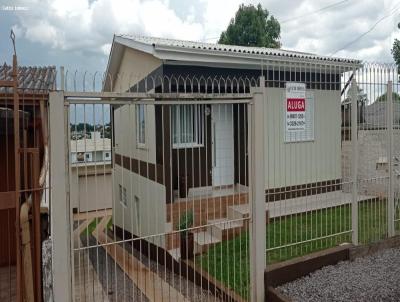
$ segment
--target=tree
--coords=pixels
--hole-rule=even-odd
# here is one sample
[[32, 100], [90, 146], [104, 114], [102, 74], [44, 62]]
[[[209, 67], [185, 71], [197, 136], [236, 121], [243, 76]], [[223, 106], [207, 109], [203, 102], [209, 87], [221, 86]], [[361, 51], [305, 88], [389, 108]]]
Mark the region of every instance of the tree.
[[[384, 93], [378, 97], [377, 96], [376, 102], [385, 102], [387, 99], [387, 94], [386, 92]], [[400, 95], [398, 93], [394, 92], [392, 92], [392, 100], [395, 102], [400, 102]]]
[[400, 40], [396, 39], [395, 39], [392, 50], [391, 50], [394, 60], [398, 67], [399, 69], [400, 67]]
[[280, 38], [280, 23], [271, 15], [270, 17], [268, 10], [262, 8], [261, 4], [258, 4], [256, 8], [254, 5], [247, 5], [241, 4], [234, 18], [232, 18], [226, 30], [221, 33], [218, 43], [222, 44], [226, 44], [246, 46], [253, 46], [273, 48], [279, 48], [281, 45], [279, 40]]

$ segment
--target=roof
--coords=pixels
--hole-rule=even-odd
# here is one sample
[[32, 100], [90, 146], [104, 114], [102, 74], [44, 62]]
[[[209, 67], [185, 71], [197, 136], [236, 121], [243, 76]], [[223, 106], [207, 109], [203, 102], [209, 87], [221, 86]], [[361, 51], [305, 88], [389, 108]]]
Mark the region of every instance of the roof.
[[[18, 66], [18, 87], [24, 90], [24, 93], [31, 93], [47, 91], [52, 90], [56, 88], [56, 66], [31, 67], [33, 66]], [[5, 62], [4, 65], [0, 65], [0, 80], [4, 80], [8, 81], [12, 80], [12, 66], [8, 65]], [[12, 93], [12, 88], [0, 87], [0, 92], [5, 93]]]
[[[243, 46], [229, 45], [199, 42], [171, 39], [151, 37], [126, 35], [115, 35], [115, 41], [121, 43], [128, 42], [126, 46], [137, 47], [137, 48], [149, 46], [152, 48], [155, 55], [157, 50], [173, 49], [183, 51], [193, 51], [207, 53], [222, 54], [238, 56], [247, 56], [256, 57], [259, 59], [270, 59], [271, 57], [291, 59], [297, 59], [336, 63], [357, 64], [361, 64], [360, 60], [327, 56], [323, 56], [310, 53], [281, 49], [259, 47]], [[152, 49], [147, 49], [148, 53]], [[129, 44], [129, 41], [134, 43]], [[142, 48], [141, 50], [146, 50]]]
[[[115, 79], [120, 67], [125, 48], [128, 48], [148, 54], [159, 60], [166, 65], [182, 65], [237, 69], [249, 69], [258, 70], [262, 69], [262, 64], [266, 66], [278, 65], [281, 71], [285, 70], [289, 70], [293, 67], [289, 63], [295, 63], [297, 67], [301, 66], [305, 70], [313, 70], [326, 66], [333, 67], [337, 73], [342, 73], [362, 66], [360, 60], [326, 56], [322, 56], [314, 54], [289, 50], [258, 47], [227, 45], [161, 38], [140, 36], [124, 35], [114, 35], [113, 41], [109, 57], [106, 73], [111, 78]], [[105, 90], [109, 89], [110, 81], [105, 81], [103, 88]]]

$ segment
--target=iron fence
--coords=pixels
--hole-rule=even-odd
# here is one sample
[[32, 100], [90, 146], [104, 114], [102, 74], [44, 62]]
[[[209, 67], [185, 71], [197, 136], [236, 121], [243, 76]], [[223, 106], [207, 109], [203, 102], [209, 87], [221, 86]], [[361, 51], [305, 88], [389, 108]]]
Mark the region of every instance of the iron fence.
[[0, 249], [0, 301], [40, 301], [42, 297], [42, 241], [46, 239], [48, 234], [48, 214], [49, 198], [48, 151], [47, 112], [48, 90], [55, 88], [55, 69], [50, 67], [44, 68], [18, 67], [16, 54], [14, 54], [12, 67], [5, 64], [0, 67], [0, 176], [0, 236], [1, 240]]
[[346, 65], [327, 62], [290, 64], [269, 62], [260, 67], [260, 77], [216, 75], [180, 75], [137, 77], [133, 75], [101, 76], [97, 73], [60, 72], [61, 91], [53, 94], [53, 144], [57, 144], [54, 166], [68, 185], [56, 195], [67, 200], [67, 216], [58, 217], [63, 205], [58, 205], [54, 217], [69, 226], [70, 247], [64, 246], [69, 252], [72, 281], [70, 293], [75, 300], [212, 300], [256, 300], [257, 284], [250, 281], [262, 279], [266, 263], [271, 264], [345, 243], [366, 244], [393, 236], [399, 232], [399, 159], [398, 74], [395, 66], [378, 64]]

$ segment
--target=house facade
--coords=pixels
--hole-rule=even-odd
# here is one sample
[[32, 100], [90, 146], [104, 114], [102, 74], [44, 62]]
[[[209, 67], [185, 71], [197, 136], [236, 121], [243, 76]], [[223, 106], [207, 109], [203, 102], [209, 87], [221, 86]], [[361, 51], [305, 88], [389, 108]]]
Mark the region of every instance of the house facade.
[[111, 162], [111, 138], [102, 137], [102, 132], [95, 131], [90, 133], [88, 138], [84, 137], [79, 139], [71, 139], [70, 144], [71, 175], [70, 180], [70, 196], [73, 206], [74, 212], [82, 212], [102, 210], [112, 208], [112, 185]]
[[[331, 191], [340, 190], [341, 176], [341, 75], [360, 65], [360, 61], [325, 57], [283, 50], [223, 45], [153, 38], [125, 36], [115, 36], [107, 69], [110, 79], [104, 83], [103, 91], [136, 91], [157, 92], [172, 88], [155, 79], [177, 79], [174, 89], [183, 93], [183, 86], [191, 88], [192, 92], [250, 92], [250, 87], [263, 76], [267, 90], [264, 115], [265, 133], [265, 179], [266, 201], [274, 201]], [[193, 200], [198, 195], [206, 195], [215, 188], [223, 189], [227, 188], [246, 193], [248, 184], [248, 114], [246, 105], [232, 102], [222, 104], [211, 100], [206, 104], [170, 104], [166, 105], [142, 104], [113, 107], [114, 140], [113, 145], [113, 185], [115, 204], [113, 208], [114, 224], [136, 236], [159, 234], [175, 229], [177, 218], [168, 210], [186, 198]], [[286, 102], [292, 86], [300, 87], [303, 91], [307, 106], [302, 120], [306, 125], [298, 132], [291, 131], [288, 122], [292, 116]], [[214, 85], [214, 80], [205, 79], [249, 79], [233, 85]], [[201, 79], [197, 85], [181, 85], [181, 81], [192, 78]], [[155, 217], [157, 223], [142, 222], [140, 217]], [[299, 172], [291, 173], [291, 168], [294, 164]], [[330, 154], [333, 158], [326, 162], [326, 154]], [[163, 246], [167, 244], [161, 240], [156, 243]], [[226, 214], [222, 210], [217, 219]]]

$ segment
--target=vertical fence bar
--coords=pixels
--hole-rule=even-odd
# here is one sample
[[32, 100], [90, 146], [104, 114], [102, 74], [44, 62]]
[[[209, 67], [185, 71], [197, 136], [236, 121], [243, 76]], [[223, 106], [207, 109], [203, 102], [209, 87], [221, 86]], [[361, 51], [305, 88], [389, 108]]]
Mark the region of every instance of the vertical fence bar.
[[68, 153], [66, 152], [67, 136], [64, 103], [64, 96], [62, 91], [50, 92], [49, 104], [50, 138], [51, 143], [50, 148], [50, 164], [51, 202], [51, 226], [52, 250], [53, 293], [57, 301], [72, 301], [71, 288], [71, 278], [70, 235], [71, 229], [69, 216], [70, 216], [69, 197], [67, 194], [67, 174]]
[[251, 301], [265, 301], [264, 271], [266, 264], [266, 259], [265, 255], [266, 247], [266, 209], [265, 200], [264, 161], [264, 103], [266, 94], [265, 87], [265, 79], [262, 75], [260, 78], [260, 88], [252, 88], [253, 98], [253, 103], [249, 105], [251, 114], [249, 121], [251, 121], [250, 133], [251, 137], [250, 142], [250, 161], [251, 165], [250, 178], [250, 213], [251, 217], [250, 230], [250, 273]]
[[352, 227], [352, 241], [354, 245], [358, 245], [358, 185], [357, 181], [358, 165], [358, 112], [357, 89], [357, 83], [355, 78], [353, 78], [351, 86], [351, 129], [352, 151], [352, 169], [351, 173], [352, 177], [352, 201], [351, 205]]
[[388, 223], [388, 236], [391, 237], [395, 235], [394, 220], [394, 184], [393, 149], [393, 98], [392, 100], [393, 94], [393, 88], [392, 81], [388, 81], [387, 86], [387, 134], [388, 156], [389, 182], [388, 199], [387, 215]]

